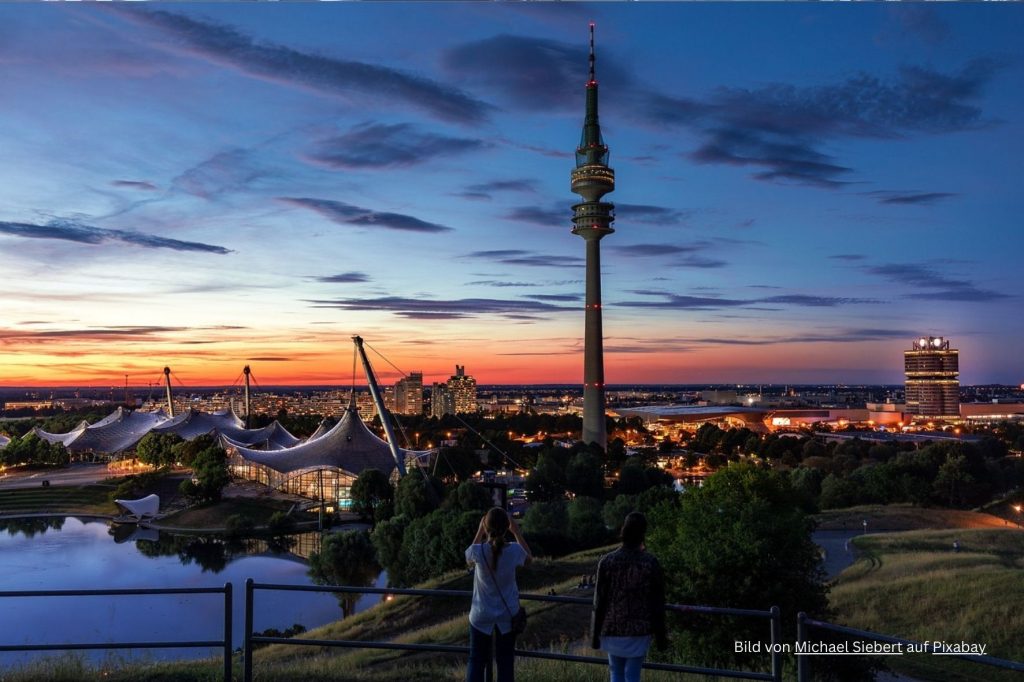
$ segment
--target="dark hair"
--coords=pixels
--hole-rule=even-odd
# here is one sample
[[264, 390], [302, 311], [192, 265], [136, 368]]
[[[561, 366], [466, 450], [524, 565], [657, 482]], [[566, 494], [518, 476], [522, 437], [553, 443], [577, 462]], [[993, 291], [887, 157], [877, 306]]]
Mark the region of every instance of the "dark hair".
[[627, 515], [622, 526], [620, 536], [624, 546], [630, 548], [639, 548], [644, 542], [645, 535], [647, 530], [647, 524], [646, 517], [640, 512], [633, 511]]
[[499, 507], [494, 507], [487, 512], [485, 517], [484, 524], [485, 530], [492, 552], [492, 568], [497, 571], [498, 561], [505, 543], [507, 544], [505, 537], [510, 527], [510, 522], [507, 512], [503, 509]]

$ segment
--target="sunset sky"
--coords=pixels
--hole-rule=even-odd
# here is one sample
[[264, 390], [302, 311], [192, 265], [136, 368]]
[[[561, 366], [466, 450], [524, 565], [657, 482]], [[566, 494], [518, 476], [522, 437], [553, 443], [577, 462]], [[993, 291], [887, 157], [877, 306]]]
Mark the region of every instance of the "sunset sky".
[[[404, 372], [423, 370], [426, 383], [451, 375], [457, 362], [482, 383], [576, 383], [582, 381], [583, 240], [571, 234], [569, 176], [582, 125], [588, 21], [596, 20], [602, 127], [617, 177], [615, 233], [602, 241], [606, 369], [608, 383], [901, 383], [903, 351], [921, 334], [945, 335], [960, 349], [963, 383], [1024, 382], [1024, 160], [1024, 7], [1020, 4], [861, 4], [231, 3], [137, 5], [3, 4], [0, 12], [0, 385], [103, 385], [157, 381], [166, 363], [185, 386], [230, 385], [247, 363], [261, 384], [349, 384], [352, 372], [352, 334], [359, 334]], [[387, 384], [399, 374], [378, 356], [371, 356]]]

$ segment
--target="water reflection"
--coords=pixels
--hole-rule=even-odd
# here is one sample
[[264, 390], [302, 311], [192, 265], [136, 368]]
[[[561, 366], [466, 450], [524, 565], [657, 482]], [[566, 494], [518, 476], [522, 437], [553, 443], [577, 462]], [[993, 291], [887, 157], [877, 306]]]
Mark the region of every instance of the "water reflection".
[[[34, 518], [0, 522], [0, 590], [50, 590], [118, 588], [215, 587], [231, 581], [234, 588], [234, 642], [239, 643], [242, 637], [244, 580], [251, 577], [258, 582], [312, 585], [307, 558], [321, 547], [321, 535], [313, 532], [279, 538], [230, 540], [217, 536], [191, 536], [160, 533], [131, 525], [110, 527], [107, 523], [70, 518]], [[0, 645], [154, 640], [219, 639], [223, 626], [223, 601], [207, 595], [178, 596], [51, 598], [7, 598], [0, 609]], [[299, 624], [311, 629], [343, 617], [338, 601], [329, 593], [259, 592], [256, 599], [254, 630], [283, 629]], [[196, 658], [218, 654], [213, 650], [172, 649], [135, 652], [131, 655], [155, 659]], [[46, 654], [39, 653], [0, 654], [0, 678], [4, 667], [23, 664]], [[369, 584], [386, 587], [387, 575], [373, 570], [365, 574]], [[366, 595], [351, 611], [359, 612], [380, 601], [377, 595]], [[87, 654], [90, 661], [104, 660], [105, 651]]]

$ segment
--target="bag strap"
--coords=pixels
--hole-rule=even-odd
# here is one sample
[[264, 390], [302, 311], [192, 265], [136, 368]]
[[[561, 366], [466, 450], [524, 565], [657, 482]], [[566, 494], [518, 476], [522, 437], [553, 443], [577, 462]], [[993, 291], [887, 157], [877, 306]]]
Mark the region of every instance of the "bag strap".
[[[481, 554], [485, 562], [483, 562], [491, 576], [496, 589], [503, 604], [510, 617], [514, 617], [515, 614], [512, 613], [503, 595], [500, 587], [498, 583], [494, 572], [487, 560], [486, 554], [481, 549]], [[492, 554], [493, 552], [493, 546], [492, 548]]]

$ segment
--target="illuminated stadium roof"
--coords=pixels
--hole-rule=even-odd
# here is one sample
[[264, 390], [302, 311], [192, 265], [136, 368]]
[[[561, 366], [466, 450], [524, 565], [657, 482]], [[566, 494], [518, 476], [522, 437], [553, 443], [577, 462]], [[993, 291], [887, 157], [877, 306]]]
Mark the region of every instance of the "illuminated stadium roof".
[[39, 437], [52, 443], [58, 442], [63, 443], [69, 452], [93, 452], [107, 454], [114, 454], [131, 448], [155, 426], [167, 420], [166, 416], [162, 411], [154, 413], [131, 411], [120, 406], [115, 412], [92, 425], [87, 425], [83, 421], [76, 429], [64, 434], [51, 434], [37, 428], [32, 431]]
[[230, 409], [225, 409], [209, 413], [202, 412], [190, 409], [153, 427], [153, 431], [160, 433], [169, 433], [177, 435], [186, 440], [191, 440], [197, 437], [228, 428], [241, 429], [244, 425], [241, 419]]
[[[335, 426], [318, 437], [284, 449], [269, 451], [258, 450], [234, 444], [227, 439], [225, 445], [233, 449], [246, 460], [263, 465], [281, 473], [286, 473], [309, 469], [326, 468], [338, 469], [356, 475], [368, 468], [375, 468], [389, 475], [397, 467], [387, 442], [372, 433], [359, 417], [356, 408], [349, 407]], [[401, 455], [418, 454], [413, 451], [399, 450]]]

